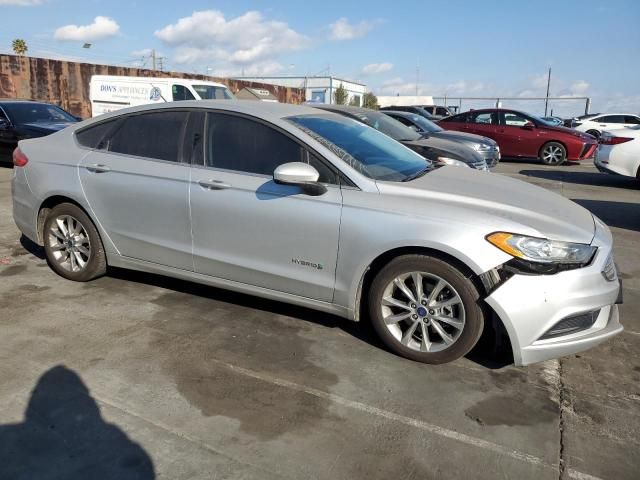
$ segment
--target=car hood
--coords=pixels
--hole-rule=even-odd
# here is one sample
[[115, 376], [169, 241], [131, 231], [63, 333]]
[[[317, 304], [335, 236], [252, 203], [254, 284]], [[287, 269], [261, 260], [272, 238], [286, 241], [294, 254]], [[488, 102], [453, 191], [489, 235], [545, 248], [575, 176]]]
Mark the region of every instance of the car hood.
[[16, 129], [21, 135], [30, 136], [42, 136], [54, 133], [67, 127], [74, 124], [76, 122], [36, 122], [34, 123], [28, 123], [22, 124]]
[[428, 209], [435, 209], [435, 214], [440, 214], [449, 207], [466, 220], [455, 218], [456, 221], [465, 221], [471, 224], [481, 224], [488, 229], [508, 229], [518, 223], [526, 228], [511, 233], [536, 234], [554, 240], [566, 241], [589, 244], [593, 239], [595, 228], [593, 215], [587, 210], [575, 203], [559, 195], [542, 188], [503, 175], [456, 167], [443, 167], [434, 170], [414, 180], [405, 183], [391, 182], [378, 182], [378, 188], [382, 194], [400, 195], [428, 201]]
[[469, 133], [449, 130], [445, 130], [440, 132], [428, 133], [429, 137], [441, 138], [454, 141], [458, 141], [468, 143], [481, 144], [485, 144], [495, 146], [496, 142], [493, 140], [483, 136]]
[[595, 142], [595, 137], [585, 133], [578, 131], [574, 129], [562, 126], [548, 126], [544, 125], [546, 126], [541, 127], [548, 131], [557, 132], [561, 132], [581, 139], [586, 142]]
[[429, 149], [435, 149], [445, 153], [449, 153], [456, 157], [472, 163], [477, 161], [481, 161], [482, 157], [479, 156], [476, 151], [462, 142], [442, 137], [437, 137], [429, 136], [418, 140], [410, 141], [403, 141], [402, 143], [415, 150], [418, 147]]

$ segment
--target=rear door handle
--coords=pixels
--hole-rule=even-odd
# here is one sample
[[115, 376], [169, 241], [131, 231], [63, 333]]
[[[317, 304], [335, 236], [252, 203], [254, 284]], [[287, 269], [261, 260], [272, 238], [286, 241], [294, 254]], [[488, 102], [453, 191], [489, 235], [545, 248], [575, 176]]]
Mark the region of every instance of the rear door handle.
[[202, 180], [198, 181], [199, 185], [207, 189], [212, 190], [222, 190], [226, 189], [231, 188], [231, 185], [219, 180], [210, 179], [208, 180]]
[[103, 173], [111, 171], [111, 168], [105, 165], [99, 164], [95, 164], [85, 167], [90, 171], [96, 173]]

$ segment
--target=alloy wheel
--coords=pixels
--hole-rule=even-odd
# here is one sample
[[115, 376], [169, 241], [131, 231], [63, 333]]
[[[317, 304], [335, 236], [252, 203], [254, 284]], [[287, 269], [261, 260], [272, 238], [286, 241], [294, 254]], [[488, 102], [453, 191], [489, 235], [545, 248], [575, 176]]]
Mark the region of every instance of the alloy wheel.
[[439, 352], [447, 349], [455, 343], [462, 333], [465, 325], [465, 310], [461, 297], [452, 285], [439, 276], [424, 272], [410, 272], [396, 277], [384, 290], [380, 307], [385, 326], [398, 342], [411, 349], [420, 352]]
[[544, 163], [552, 165], [558, 164], [564, 161], [564, 154], [563, 150], [560, 146], [551, 144], [553, 145], [547, 145], [542, 152], [542, 156]]
[[91, 255], [91, 246], [89, 236], [83, 225], [77, 219], [70, 215], [60, 215], [51, 223], [48, 234], [50, 248], [53, 256], [53, 260], [61, 267], [70, 272], [81, 272], [87, 265]]

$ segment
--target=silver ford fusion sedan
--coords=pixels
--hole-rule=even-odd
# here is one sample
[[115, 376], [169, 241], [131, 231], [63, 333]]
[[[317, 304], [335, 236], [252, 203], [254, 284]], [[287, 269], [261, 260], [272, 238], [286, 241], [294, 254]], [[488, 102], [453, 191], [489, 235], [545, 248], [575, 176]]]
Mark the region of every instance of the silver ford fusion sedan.
[[376, 130], [343, 116], [306, 107], [255, 102], [201, 101], [147, 105], [100, 116], [41, 139], [22, 141], [14, 153], [13, 204], [15, 222], [25, 235], [43, 246], [52, 269], [67, 280], [88, 281], [106, 273], [107, 265], [154, 272], [313, 308], [354, 320], [368, 319], [388, 348], [408, 358], [427, 363], [449, 362], [469, 352], [489, 325], [500, 324], [508, 335], [516, 364], [523, 365], [583, 350], [622, 332], [617, 305], [620, 288], [612, 253], [612, 235], [607, 227], [585, 209], [553, 193], [501, 175], [451, 167], [434, 169], [426, 159]]

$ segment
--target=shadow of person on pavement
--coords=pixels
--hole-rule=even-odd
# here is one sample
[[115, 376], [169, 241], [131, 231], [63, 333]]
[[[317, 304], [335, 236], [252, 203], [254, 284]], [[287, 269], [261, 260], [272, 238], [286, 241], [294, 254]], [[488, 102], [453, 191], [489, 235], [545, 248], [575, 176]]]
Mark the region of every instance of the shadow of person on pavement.
[[119, 480], [151, 480], [155, 478], [153, 462], [142, 447], [128, 438], [126, 434], [116, 426], [105, 422], [100, 413], [99, 407], [78, 375], [64, 366], [56, 366], [43, 374], [32, 392], [23, 423], [0, 425], [0, 479], [23, 480], [62, 479]]

